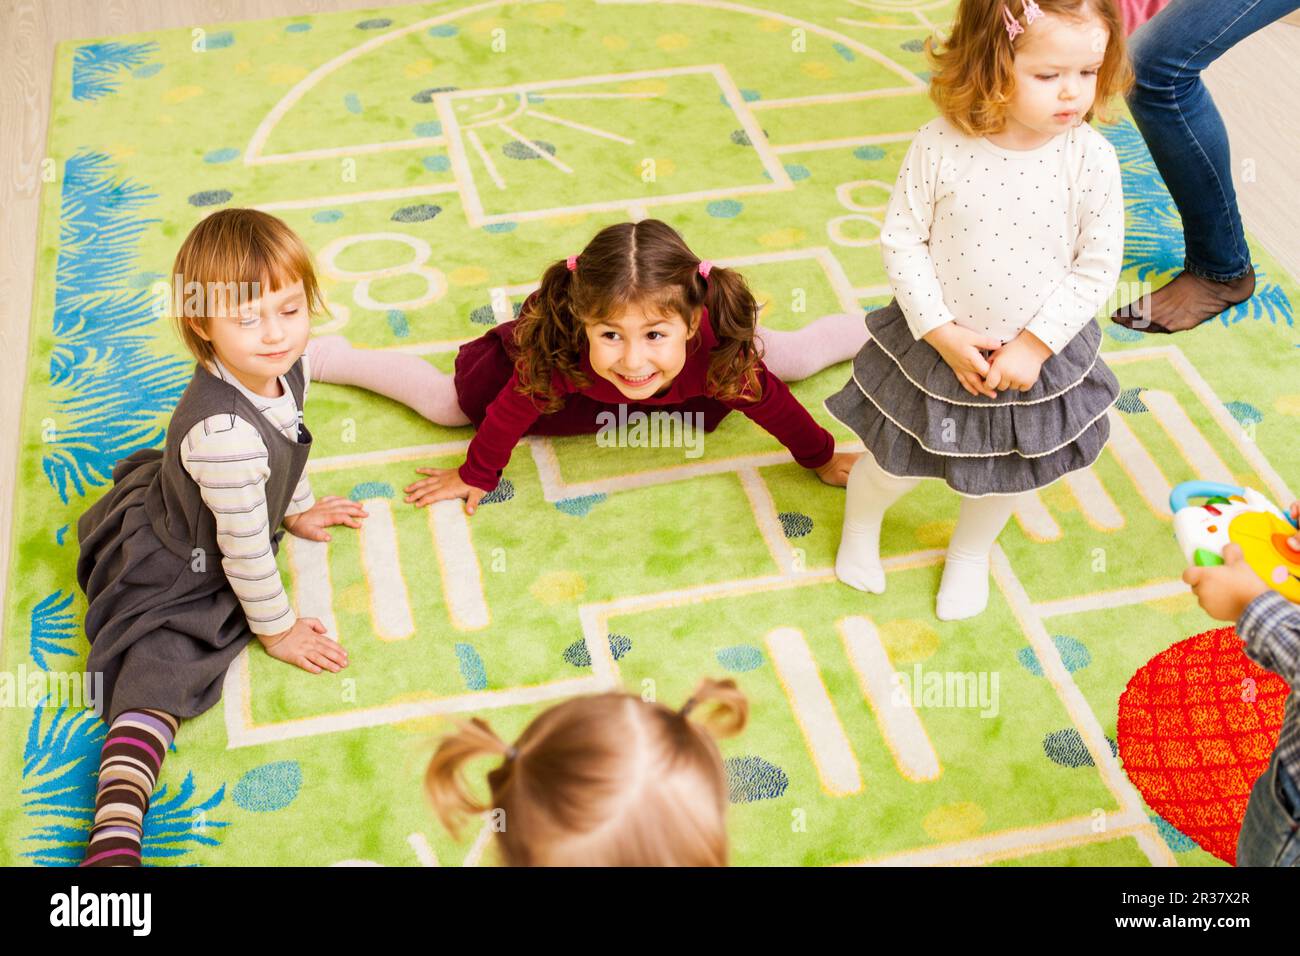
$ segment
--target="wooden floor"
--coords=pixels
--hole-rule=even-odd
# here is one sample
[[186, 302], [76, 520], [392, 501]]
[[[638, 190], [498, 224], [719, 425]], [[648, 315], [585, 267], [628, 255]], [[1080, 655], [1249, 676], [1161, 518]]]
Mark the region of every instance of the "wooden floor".
[[[39, 173], [46, 138], [54, 44], [61, 41], [310, 13], [403, 5], [399, 0], [71, 0], [0, 0], [0, 582], [7, 584], [19, 416], [25, 379], [40, 185]], [[1300, 14], [1295, 14], [1241, 42], [1207, 72], [1206, 79], [1229, 129], [1240, 205], [1247, 230], [1293, 275], [1300, 275], [1300, 176], [1300, 123], [1295, 110], [1295, 69], [1300, 60]], [[1242, 181], [1247, 160], [1256, 174], [1253, 182]]]

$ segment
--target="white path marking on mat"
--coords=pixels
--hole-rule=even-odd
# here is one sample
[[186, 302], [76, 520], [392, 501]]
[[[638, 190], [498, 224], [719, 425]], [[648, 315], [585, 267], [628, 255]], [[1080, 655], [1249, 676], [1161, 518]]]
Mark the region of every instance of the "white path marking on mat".
[[274, 201], [255, 204], [254, 208], [265, 211], [273, 211], [289, 209], [304, 209], [338, 205], [406, 198], [458, 192], [454, 183], [439, 184], [396, 188], [355, 193], [337, 194], [318, 197]]
[[862, 616], [851, 616], [837, 621], [836, 626], [862, 691], [873, 711], [884, 742], [891, 752], [901, 775], [906, 779], [917, 782], [939, 779], [941, 768], [937, 754], [911, 699], [898, 701], [895, 696], [895, 669], [872, 621]]
[[408, 640], [414, 633], [415, 627], [410, 608], [408, 595], [397, 546], [397, 537], [391, 504], [387, 498], [371, 498], [361, 502], [369, 514], [359, 531], [361, 561], [368, 587], [370, 608], [376, 637], [384, 641]]
[[769, 489], [756, 468], [744, 467], [736, 471], [753, 513], [761, 535], [775, 563], [782, 573], [790, 574], [794, 571], [794, 551], [788, 543]]
[[1057, 616], [1105, 610], [1117, 607], [1174, 597], [1190, 593], [1190, 587], [1180, 580], [1171, 580], [1129, 588], [1119, 588], [1076, 597], [1035, 603], [1033, 607], [1040, 617], [1045, 619]]
[[1164, 391], [1151, 389], [1142, 391], [1140, 398], [1178, 449], [1187, 463], [1199, 477], [1205, 480], [1236, 484], [1231, 471], [1181, 407], [1174, 396]]
[[1071, 472], [1066, 475], [1066, 483], [1081, 507], [1082, 513], [1093, 527], [1105, 531], [1115, 531], [1125, 526], [1125, 519], [1121, 510], [1107, 491], [1092, 468], [1082, 470]]
[[1169, 481], [1151, 455], [1141, 443], [1126, 421], [1123, 412], [1112, 406], [1109, 412], [1111, 431], [1107, 449], [1127, 475], [1140, 498], [1145, 502], [1150, 512], [1160, 518], [1173, 521], [1168, 506], [1169, 495], [1172, 489]]
[[[1144, 816], [1141, 797], [1120, 766], [1094, 713], [1063, 662], [1057, 649], [1021, 582], [1014, 572], [1004, 550], [995, 543], [991, 553], [992, 576], [1000, 588], [1039, 662], [1044, 676], [1054, 688], [1080, 738], [1090, 752], [1102, 781], [1116, 799], [1123, 814]], [[1154, 847], [1146, 852], [1153, 865], [1175, 865], [1172, 853], [1165, 847], [1165, 852], [1153, 854]]]
[[337, 641], [341, 639], [332, 606], [333, 598], [329, 562], [329, 543], [290, 536], [286, 543], [293, 584], [293, 604], [297, 616], [318, 618], [325, 627], [329, 636]]
[[460, 630], [476, 630], [489, 626], [490, 616], [485, 597], [482, 573], [472, 541], [469, 522], [460, 499], [437, 502], [428, 507], [428, 521], [442, 581], [449, 616], [454, 627]]
[[328, 471], [348, 469], [356, 467], [380, 465], [415, 459], [463, 454], [468, 449], [469, 441], [457, 441], [444, 443], [402, 447], [327, 457], [309, 460], [308, 471], [314, 474]]
[[434, 850], [423, 832], [414, 832], [407, 836], [407, 842], [415, 854], [417, 860], [423, 867], [439, 867], [440, 863]]
[[941, 845], [912, 850], [850, 864], [854, 866], [975, 866], [1020, 856], [1093, 843], [1107, 842], [1127, 836], [1136, 837], [1149, 859], [1162, 856], [1158, 848], [1143, 846], [1142, 836], [1152, 834], [1153, 826], [1145, 814], [1126, 812], [1107, 815], [1105, 831], [1096, 832], [1096, 819], [1091, 815], [1052, 822], [1038, 826], [1008, 830]]
[[662, 5], [679, 5], [720, 10], [746, 14], [803, 28], [807, 32], [836, 41], [884, 67], [905, 81], [909, 87], [923, 91], [927, 89], [927, 84], [905, 67], [876, 49], [842, 32], [770, 9], [720, 0], [595, 0], [600, 5], [634, 5], [639, 6]]
[[856, 758], [824, 685], [819, 671], [802, 633], [797, 628], [781, 627], [768, 632], [765, 642], [773, 664], [797, 722], [804, 736], [824, 790], [834, 797], [861, 793], [863, 784]]
[[484, 147], [479, 136], [475, 130], [471, 129], [466, 131], [466, 137], [484, 165], [489, 175], [499, 190], [504, 190], [508, 187], [497, 167]]
[[474, 842], [465, 857], [462, 865], [468, 867], [478, 867], [492, 838], [493, 830], [490, 810], [484, 817], [484, 822]]
[[1027, 536], [1036, 541], [1041, 542], [1056, 540], [1063, 536], [1059, 525], [1042, 499], [1040, 493], [1024, 494], [1018, 499], [1013, 511], [1020, 526]]
[[534, 109], [528, 109], [525, 114], [539, 119], [585, 132], [595, 136], [605, 138], [628, 145], [633, 145], [635, 140], [619, 134], [575, 121], [563, 118]]

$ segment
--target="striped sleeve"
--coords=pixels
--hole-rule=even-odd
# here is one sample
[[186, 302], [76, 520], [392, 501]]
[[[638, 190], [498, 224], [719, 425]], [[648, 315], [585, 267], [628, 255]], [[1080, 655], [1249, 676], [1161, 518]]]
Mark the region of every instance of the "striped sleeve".
[[224, 414], [209, 417], [196, 424], [187, 435], [181, 450], [182, 465], [199, 486], [203, 501], [214, 514], [223, 570], [241, 604], [251, 630], [257, 634], [276, 634], [294, 625], [296, 617], [289, 604], [272, 549], [264, 486], [269, 476], [269, 456], [259, 433], [251, 424], [236, 416]]

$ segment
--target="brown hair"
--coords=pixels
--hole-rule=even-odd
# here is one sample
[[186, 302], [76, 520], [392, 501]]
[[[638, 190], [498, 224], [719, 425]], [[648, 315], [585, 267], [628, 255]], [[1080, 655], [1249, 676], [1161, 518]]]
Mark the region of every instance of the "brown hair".
[[[281, 219], [256, 209], [232, 208], [217, 211], [198, 223], [182, 243], [173, 265], [172, 316], [183, 342], [200, 362], [213, 358], [212, 344], [197, 333], [195, 324], [206, 331], [208, 321], [221, 313], [222, 308], [237, 307], [241, 299], [254, 298], [302, 280], [309, 316], [327, 312], [309, 252], [299, 236]], [[245, 289], [260, 290], [250, 295]]]
[[[942, 114], [955, 126], [971, 137], [999, 132], [1005, 127], [1007, 108], [1015, 88], [1014, 51], [1030, 34], [1021, 32], [1014, 41], [1009, 40], [1003, 16], [1003, 0], [961, 0], [952, 31], [939, 51], [933, 35], [925, 39], [925, 50], [933, 70], [928, 92]], [[1115, 0], [1038, 0], [1042, 13], [1084, 22], [1092, 13], [1109, 29], [1107, 47], [1098, 73], [1095, 100], [1082, 121], [1090, 122], [1095, 115], [1108, 124], [1113, 118], [1107, 106], [1115, 95], [1124, 95], [1135, 82], [1126, 49], [1124, 22]], [[1008, 0], [1009, 8], [1024, 27], [1023, 0]]]
[[553, 391], [553, 374], [558, 371], [579, 389], [591, 384], [581, 372], [581, 358], [589, 348], [585, 325], [616, 316], [629, 303], [637, 303], [660, 314], [680, 316], [690, 330], [696, 309], [706, 305], [718, 345], [712, 350], [706, 383], [710, 395], [723, 400], [761, 397], [757, 366], [762, 358], [755, 339], [758, 306], [741, 273], [714, 265], [706, 281], [698, 272], [700, 261], [677, 232], [660, 220], [648, 219], [633, 223], [619, 223], [600, 230], [579, 254], [576, 270], [571, 271], [563, 259], [552, 263], [544, 272], [539, 288], [524, 304], [513, 337], [520, 351], [515, 363], [522, 393], [531, 397], [545, 413], [560, 409], [564, 398]]
[[504, 816], [495, 836], [507, 866], [724, 866], [727, 862], [725, 819], [729, 788], [715, 739], [740, 733], [747, 719], [747, 701], [733, 681], [704, 679], [683, 709], [675, 711], [624, 692], [578, 697], [548, 709], [532, 721], [512, 748], [478, 717], [441, 742], [426, 770], [425, 789], [442, 823], [455, 835], [465, 815], [485, 813], [490, 807], [472, 797], [462, 770], [467, 761], [483, 756], [506, 756], [487, 776], [492, 808]]

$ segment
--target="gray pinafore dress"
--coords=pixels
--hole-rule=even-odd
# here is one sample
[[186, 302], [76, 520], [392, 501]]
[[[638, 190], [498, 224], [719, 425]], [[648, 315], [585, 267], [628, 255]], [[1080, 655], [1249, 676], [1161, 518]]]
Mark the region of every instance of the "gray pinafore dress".
[[[199, 363], [171, 418], [164, 449], [142, 449], [116, 463], [112, 488], [80, 517], [77, 528], [80, 548], [76, 577], [89, 602], [84, 625], [91, 645], [86, 670], [103, 673], [103, 696], [95, 705], [109, 722], [125, 710], [153, 708], [180, 718], [194, 717], [217, 703], [227, 667], [253, 637], [241, 606], [223, 571], [214, 517], [180, 460], [181, 446], [190, 428], [212, 415], [231, 414], [255, 426], [268, 450], [270, 474], [265, 486], [269, 527], [279, 528], [311, 451], [311, 436], [300, 420], [298, 442], [291, 441], [236, 387], [214, 375]], [[301, 357], [284, 376], [300, 411], [306, 386]], [[271, 542], [274, 554], [285, 531], [276, 530]]]
[[1043, 362], [1037, 382], [1026, 392], [1007, 389], [995, 399], [967, 393], [940, 354], [927, 341], [914, 339], [896, 299], [865, 317], [871, 337], [853, 361], [852, 377], [842, 389], [825, 400], [824, 406], [835, 418], [858, 434], [883, 471], [898, 477], [939, 477], [962, 496], [979, 497], [991, 494], [1016, 494], [1044, 487], [1069, 472], [1087, 468], [1097, 459], [1110, 434], [1108, 410], [1120, 394], [1119, 382], [1100, 356], [1101, 330], [1093, 319], [1060, 351]]

